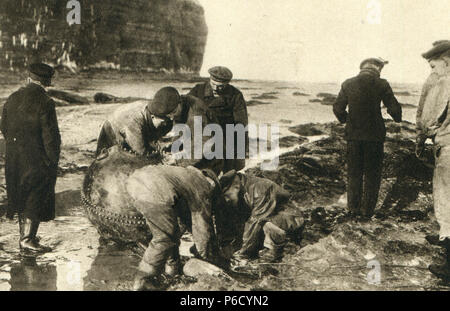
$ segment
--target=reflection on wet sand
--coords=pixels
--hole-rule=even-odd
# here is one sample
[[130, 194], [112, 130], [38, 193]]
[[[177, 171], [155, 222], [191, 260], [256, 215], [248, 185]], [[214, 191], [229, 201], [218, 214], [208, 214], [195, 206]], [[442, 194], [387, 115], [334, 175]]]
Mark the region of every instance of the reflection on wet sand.
[[20, 262], [11, 265], [10, 274], [10, 291], [53, 291], [57, 290], [57, 273], [56, 266], [49, 263], [37, 264], [35, 256], [28, 258], [22, 258]]
[[51, 261], [44, 257], [20, 257], [20, 255], [15, 256], [7, 261], [0, 261], [0, 290], [21, 291], [50, 291], [83, 290], [96, 291], [119, 290], [131, 290], [137, 267], [141, 257], [132, 249], [112, 243], [102, 242], [98, 249], [98, 253], [90, 265], [81, 264], [74, 261], [65, 262]]
[[94, 291], [119, 290], [131, 290], [137, 267], [140, 261], [139, 257], [134, 251], [122, 246], [112, 243], [101, 242], [97, 255], [83, 280], [84, 284], [84, 290]]

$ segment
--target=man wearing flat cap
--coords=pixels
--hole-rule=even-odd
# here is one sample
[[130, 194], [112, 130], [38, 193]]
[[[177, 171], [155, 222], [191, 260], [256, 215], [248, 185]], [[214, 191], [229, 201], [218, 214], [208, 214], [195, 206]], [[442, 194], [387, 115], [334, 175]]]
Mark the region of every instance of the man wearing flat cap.
[[420, 159], [425, 147], [425, 142], [429, 137], [434, 144], [435, 166], [433, 180], [433, 197], [435, 214], [440, 227], [439, 237], [427, 236], [427, 240], [431, 243], [441, 245], [445, 250], [445, 257], [446, 261], [443, 265], [435, 264], [431, 264], [429, 268], [432, 273], [441, 278], [448, 281], [450, 280], [450, 195], [449, 187], [450, 183], [450, 115], [448, 112], [450, 101], [450, 40], [443, 40], [434, 43], [432, 49], [422, 55], [429, 63], [432, 71], [423, 88], [417, 115], [416, 125], [417, 129], [416, 150], [416, 154]]
[[159, 150], [158, 140], [171, 131], [173, 125], [173, 121], [180, 109], [180, 104], [181, 98], [177, 90], [172, 87], [164, 87], [157, 92], [152, 101], [146, 101], [142, 100], [129, 104], [123, 106], [114, 111], [110, 118], [103, 124], [97, 143], [97, 157], [105, 149], [107, 149], [115, 145], [119, 145], [123, 148], [131, 152], [141, 155], [148, 155]]
[[[233, 169], [239, 171], [245, 167], [245, 155], [248, 149], [248, 133], [246, 130], [244, 139], [245, 143], [245, 150], [237, 150], [241, 147], [237, 140], [243, 139], [238, 137], [239, 133], [237, 130], [232, 137], [226, 135], [226, 125], [229, 124], [235, 126], [240, 124], [245, 128], [248, 124], [248, 116], [246, 103], [242, 93], [236, 88], [229, 83], [233, 76], [231, 71], [227, 67], [217, 66], [209, 69], [210, 79], [209, 81], [195, 86], [188, 94], [203, 100], [216, 115], [225, 136], [224, 143], [234, 138], [234, 154], [232, 159], [225, 158], [223, 171], [226, 172]], [[224, 151], [224, 158], [227, 152]]]
[[8, 198], [7, 217], [12, 218], [18, 213], [20, 232], [20, 241], [19, 245], [22, 251], [36, 253], [51, 251], [51, 249], [40, 244], [36, 234], [40, 223], [55, 219], [55, 187], [60, 151], [61, 139], [55, 109], [55, 104], [46, 92], [46, 87], [50, 86], [52, 77], [54, 73], [54, 69], [46, 64], [38, 63], [29, 66], [29, 74], [28, 85], [19, 89], [8, 98], [3, 110], [1, 124], [1, 129], [6, 141], [6, 159], [5, 172]]
[[[138, 155], [151, 156], [160, 156], [169, 149], [170, 144], [181, 138], [176, 135], [171, 137], [167, 135], [173, 128], [174, 123], [182, 124], [188, 126], [191, 134], [191, 141], [195, 141], [195, 117], [201, 116], [202, 122], [202, 131], [207, 124], [218, 122], [213, 112], [209, 110], [205, 103], [196, 97], [188, 95], [180, 95], [174, 87], [165, 87], [160, 89], [151, 101], [141, 100], [118, 108], [103, 125], [98, 139], [96, 155], [101, 157], [103, 151], [118, 144], [121, 148]], [[192, 166], [202, 169], [209, 168], [217, 173], [221, 171], [223, 166], [223, 160], [219, 159], [206, 160], [203, 156], [200, 160], [194, 158], [194, 148], [189, 149], [190, 159], [181, 159], [177, 160], [173, 157], [167, 157], [165, 163], [183, 166]], [[208, 141], [209, 137], [202, 135], [202, 146]]]
[[395, 122], [402, 122], [402, 110], [387, 80], [379, 78], [383, 68], [388, 62], [379, 58], [368, 58], [361, 63], [359, 75], [349, 79], [344, 82], [333, 108], [333, 112], [341, 123], [346, 123], [345, 136], [347, 143], [347, 157], [348, 175], [347, 196], [349, 212], [355, 217], [367, 220], [372, 217], [376, 206], [381, 180], [382, 167], [384, 152], [384, 142], [386, 135], [386, 130], [381, 111], [381, 101], [387, 107], [387, 111], [393, 118]]

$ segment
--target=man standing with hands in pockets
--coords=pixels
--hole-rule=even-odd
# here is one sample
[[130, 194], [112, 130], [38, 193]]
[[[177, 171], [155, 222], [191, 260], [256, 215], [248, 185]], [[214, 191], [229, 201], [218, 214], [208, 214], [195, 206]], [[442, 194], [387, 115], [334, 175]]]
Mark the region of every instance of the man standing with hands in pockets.
[[12, 94], [8, 99], [3, 109], [1, 124], [1, 129], [6, 141], [6, 159], [5, 172], [8, 198], [7, 217], [12, 219], [17, 212], [19, 218], [20, 236], [19, 248], [26, 253], [36, 254], [51, 251], [51, 249], [40, 244], [37, 235], [40, 222], [49, 221], [55, 219], [55, 188], [60, 151], [61, 139], [55, 109], [55, 102], [46, 94], [46, 87], [50, 86], [54, 71], [52, 67], [42, 63], [29, 65], [29, 73], [28, 84]]

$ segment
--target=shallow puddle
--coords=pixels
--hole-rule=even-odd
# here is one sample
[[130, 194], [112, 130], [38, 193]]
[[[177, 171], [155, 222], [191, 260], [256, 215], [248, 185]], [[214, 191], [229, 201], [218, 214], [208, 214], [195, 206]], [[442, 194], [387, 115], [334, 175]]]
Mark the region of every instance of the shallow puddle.
[[[10, 290], [19, 291], [49, 290], [70, 291], [91, 290], [89, 291], [131, 290], [137, 267], [140, 261], [140, 255], [132, 249], [109, 242], [101, 242], [97, 231], [84, 216], [59, 216], [53, 221], [46, 223], [42, 223], [38, 233], [42, 243], [53, 248], [53, 252], [34, 257], [24, 257], [20, 255], [18, 244], [19, 233], [17, 221], [2, 221], [0, 225], [0, 291], [6, 291]], [[185, 235], [182, 240], [180, 251], [181, 256], [191, 256], [188, 249], [193, 245], [190, 235]], [[72, 214], [83, 214], [82, 208], [70, 210]]]

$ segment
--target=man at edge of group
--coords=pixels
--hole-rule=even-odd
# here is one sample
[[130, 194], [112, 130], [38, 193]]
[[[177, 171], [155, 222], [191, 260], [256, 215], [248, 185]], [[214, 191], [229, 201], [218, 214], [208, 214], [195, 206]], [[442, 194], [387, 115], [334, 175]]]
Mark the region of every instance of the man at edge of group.
[[[227, 67], [217, 66], [209, 69], [210, 79], [208, 82], [197, 84], [188, 94], [203, 100], [214, 113], [217, 117], [224, 134], [224, 145], [227, 141], [226, 128], [227, 124], [235, 125], [242, 124], [245, 128], [248, 124], [248, 119], [247, 106], [243, 94], [236, 88], [229, 84], [233, 76], [232, 72]], [[239, 157], [240, 154], [245, 156], [248, 152], [248, 131], [245, 132], [245, 150], [236, 150], [239, 146], [238, 141], [238, 131], [234, 135], [234, 159], [225, 159], [225, 148], [224, 149], [224, 173], [234, 169], [238, 171], [245, 167], [245, 158]], [[228, 137], [230, 140], [232, 137]]]
[[[341, 123], [346, 123], [345, 136], [347, 143], [348, 184], [347, 189], [349, 211], [352, 216], [366, 220], [373, 216], [377, 201], [381, 180], [382, 166], [384, 154], [384, 142], [386, 135], [386, 130], [381, 111], [381, 101], [387, 107], [387, 111], [393, 118], [395, 122], [402, 122], [402, 110], [387, 80], [380, 78], [381, 71], [388, 62], [379, 58], [370, 58], [363, 61], [360, 66], [360, 74], [345, 81], [333, 107], [333, 112]], [[346, 110], [348, 105], [348, 113]]]
[[18, 212], [20, 233], [20, 249], [25, 252], [38, 253], [51, 251], [50, 247], [40, 245], [37, 233], [40, 223], [55, 219], [55, 188], [60, 151], [61, 140], [55, 108], [55, 102], [46, 94], [46, 87], [50, 86], [54, 71], [53, 67], [40, 63], [29, 65], [29, 75], [28, 84], [11, 95], [4, 106], [2, 116], [1, 129], [6, 141], [6, 157], [5, 172], [8, 198], [7, 217], [11, 219]]
[[417, 126], [416, 155], [421, 158], [425, 145], [425, 141], [430, 137], [434, 144], [435, 166], [433, 180], [433, 197], [435, 214], [440, 227], [439, 238], [433, 239], [433, 236], [427, 236], [427, 240], [431, 243], [444, 247], [446, 256], [444, 264], [432, 264], [428, 267], [432, 273], [446, 281], [450, 281], [450, 193], [449, 189], [450, 181], [450, 116], [448, 112], [450, 100], [450, 40], [442, 40], [434, 43], [432, 49], [422, 55], [429, 63], [433, 71], [425, 83], [417, 115]]

